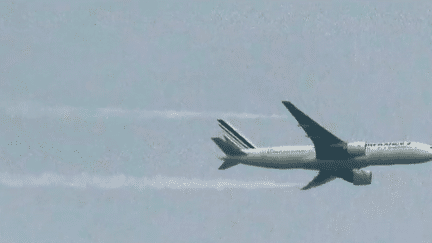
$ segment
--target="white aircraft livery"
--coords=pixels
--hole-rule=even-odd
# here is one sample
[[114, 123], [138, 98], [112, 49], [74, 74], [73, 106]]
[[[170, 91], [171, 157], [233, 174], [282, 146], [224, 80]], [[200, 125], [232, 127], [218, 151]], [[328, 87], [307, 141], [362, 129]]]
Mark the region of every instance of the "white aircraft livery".
[[225, 162], [218, 169], [223, 170], [239, 164], [278, 169], [306, 169], [319, 171], [318, 175], [301, 190], [306, 190], [318, 186], [335, 179], [340, 178], [356, 185], [370, 185], [372, 180], [372, 173], [361, 169], [368, 166], [379, 165], [410, 164], [423, 163], [432, 160], [432, 145], [416, 142], [392, 142], [378, 143], [352, 142], [348, 143], [335, 136], [294, 106], [291, 102], [283, 101], [283, 103], [313, 142], [314, 146], [286, 146], [262, 148], [258, 148], [225, 121], [218, 119], [219, 125], [225, 132], [224, 139], [217, 137], [211, 138], [226, 155], [221, 159]]

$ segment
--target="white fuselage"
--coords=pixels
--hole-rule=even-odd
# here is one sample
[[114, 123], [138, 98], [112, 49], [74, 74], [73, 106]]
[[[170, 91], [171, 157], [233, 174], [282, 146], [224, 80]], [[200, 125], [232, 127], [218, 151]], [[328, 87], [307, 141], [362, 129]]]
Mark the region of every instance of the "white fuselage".
[[366, 146], [365, 155], [346, 160], [324, 160], [316, 159], [316, 155], [314, 146], [285, 146], [264, 148], [248, 149], [241, 150], [247, 155], [239, 156], [227, 157], [226, 160], [234, 160], [243, 164], [268, 168], [287, 169], [294, 169], [299, 168], [316, 170], [338, 168], [360, 168], [375, 165], [409, 164], [422, 163], [427, 162], [432, 160], [432, 150], [431, 145], [415, 142], [409, 143], [398, 143], [395, 145], [384, 145], [385, 144], [395, 144], [397, 143], [384, 143], [378, 147], [378, 144], [369, 144]]

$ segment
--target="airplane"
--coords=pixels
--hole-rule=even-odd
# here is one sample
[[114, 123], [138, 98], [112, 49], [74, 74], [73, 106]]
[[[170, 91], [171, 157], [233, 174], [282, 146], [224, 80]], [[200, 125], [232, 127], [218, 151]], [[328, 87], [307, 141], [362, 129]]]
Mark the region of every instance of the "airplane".
[[317, 170], [318, 174], [314, 179], [301, 189], [306, 190], [322, 185], [335, 179], [340, 178], [357, 186], [362, 185], [370, 185], [372, 181], [372, 172], [361, 169], [370, 166], [425, 163], [432, 160], [432, 149], [431, 145], [418, 142], [393, 142], [377, 143], [355, 142], [346, 142], [331, 133], [309, 117], [287, 100], [282, 102], [306, 133], [308, 138], [312, 139], [313, 145], [299, 146], [285, 146], [262, 148], [255, 146], [230, 124], [218, 118], [219, 125], [226, 134], [223, 139], [218, 137], [211, 138], [227, 156], [220, 158], [224, 161], [218, 170], [224, 170], [239, 164], [276, 169], [298, 169]]

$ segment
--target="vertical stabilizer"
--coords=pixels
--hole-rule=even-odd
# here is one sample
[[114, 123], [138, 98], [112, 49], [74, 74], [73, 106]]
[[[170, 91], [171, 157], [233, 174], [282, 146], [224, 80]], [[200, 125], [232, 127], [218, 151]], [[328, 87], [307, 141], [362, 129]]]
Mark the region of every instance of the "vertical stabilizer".
[[219, 125], [224, 131], [227, 135], [223, 135], [224, 139], [217, 137], [213, 137], [211, 138], [216, 144], [228, 157], [224, 158], [224, 162], [219, 168], [219, 170], [224, 170], [239, 164], [239, 160], [229, 156], [243, 156], [247, 154], [241, 150], [244, 149], [253, 149], [256, 147], [252, 143], [243, 136], [230, 125], [226, 122], [218, 118]]
[[226, 133], [230, 138], [231, 140], [243, 148], [248, 149], [253, 149], [257, 147], [254, 145], [247, 139], [242, 135], [232, 126], [226, 122], [221, 119], [218, 119], [219, 125]]

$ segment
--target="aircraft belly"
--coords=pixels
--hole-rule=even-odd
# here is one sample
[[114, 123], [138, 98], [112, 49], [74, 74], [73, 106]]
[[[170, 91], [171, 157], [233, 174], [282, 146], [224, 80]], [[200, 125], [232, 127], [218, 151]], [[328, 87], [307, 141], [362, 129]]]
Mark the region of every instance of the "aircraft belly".
[[348, 160], [324, 160], [316, 159], [315, 152], [307, 152], [309, 153], [282, 154], [258, 154], [250, 155], [243, 157], [241, 163], [249, 165], [263, 167], [267, 168], [290, 169], [299, 169], [321, 170], [323, 169], [328, 170], [333, 170], [343, 168], [359, 168], [364, 167], [364, 158], [359, 158]]
[[429, 159], [425, 157], [425, 155], [413, 149], [407, 148], [402, 148], [398, 149], [379, 149], [372, 151], [367, 152], [367, 163], [370, 165], [383, 165], [404, 164], [408, 164], [421, 163], [429, 161]]
[[255, 153], [240, 157], [240, 163], [259, 167], [285, 169], [295, 169], [299, 168], [317, 170], [331, 170], [339, 168], [361, 168], [373, 165], [411, 164], [416, 163], [421, 163], [430, 161], [430, 158], [426, 158], [424, 154], [420, 154], [418, 151], [407, 149], [378, 149], [374, 150], [368, 150], [366, 155], [346, 160], [324, 160], [316, 159], [314, 150], [310, 150], [269, 153]]
[[271, 154], [273, 155], [263, 154], [257, 154], [259, 155], [247, 156], [241, 159], [243, 164], [269, 168], [288, 169], [302, 168], [307, 167], [307, 165], [315, 161], [314, 155], [306, 154], [295, 156], [289, 156], [277, 154], [277, 155]]
[[328, 170], [349, 169], [359, 168], [364, 167], [363, 161], [358, 159], [340, 160], [319, 160], [319, 159], [312, 163], [308, 164], [308, 168], [306, 169], [321, 170]]

